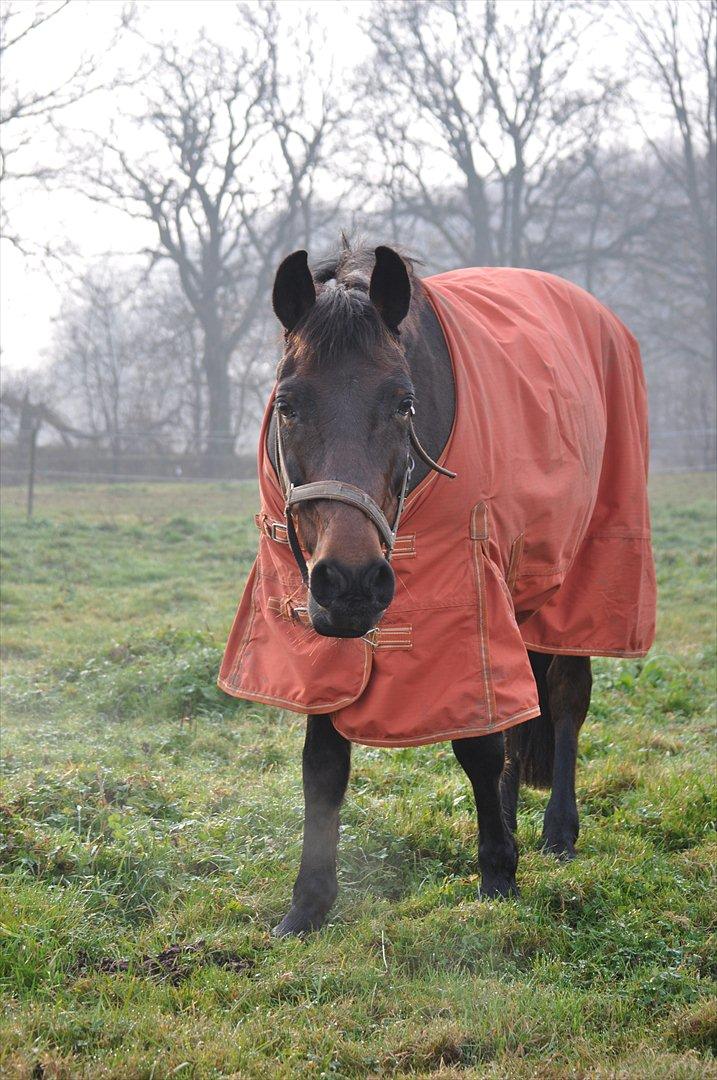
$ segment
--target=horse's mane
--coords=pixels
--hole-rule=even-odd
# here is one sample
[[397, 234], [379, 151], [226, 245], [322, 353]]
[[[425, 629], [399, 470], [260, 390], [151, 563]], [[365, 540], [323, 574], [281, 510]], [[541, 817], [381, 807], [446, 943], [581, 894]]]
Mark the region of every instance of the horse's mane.
[[[290, 351], [299, 362], [302, 355], [310, 355], [320, 362], [323, 357], [329, 359], [349, 353], [376, 354], [389, 338], [387, 329], [369, 298], [369, 284], [375, 261], [375, 246], [362, 240], [352, 241], [343, 234], [339, 248], [312, 266], [312, 274], [317, 287], [317, 301], [291, 338]], [[414, 282], [413, 268], [415, 261], [400, 251]]]
[[[367, 294], [375, 259], [375, 245], [362, 238], [353, 240], [342, 231], [339, 248], [315, 264], [311, 269], [316, 283], [326, 283], [333, 280], [347, 287], [363, 289]], [[412, 278], [415, 265], [420, 264], [419, 260], [411, 256], [401, 246], [391, 245], [403, 259]]]

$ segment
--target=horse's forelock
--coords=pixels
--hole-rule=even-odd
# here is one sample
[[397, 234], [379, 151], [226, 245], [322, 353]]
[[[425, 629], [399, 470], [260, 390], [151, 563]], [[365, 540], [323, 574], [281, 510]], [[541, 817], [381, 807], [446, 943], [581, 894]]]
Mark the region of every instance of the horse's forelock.
[[[284, 367], [306, 372], [312, 368], [332, 366], [345, 357], [360, 355], [377, 361], [383, 369], [400, 361], [395, 342], [369, 297], [370, 280], [375, 263], [375, 249], [362, 241], [351, 243], [345, 237], [339, 250], [313, 266], [312, 272], [317, 288], [317, 301], [289, 339]], [[413, 262], [403, 255], [411, 275]]]
[[287, 359], [297, 371], [334, 365], [342, 359], [359, 355], [376, 359], [384, 367], [388, 353], [393, 353], [391, 338], [378, 312], [369, 299], [365, 289], [331, 281], [320, 289], [315, 304], [289, 340]]

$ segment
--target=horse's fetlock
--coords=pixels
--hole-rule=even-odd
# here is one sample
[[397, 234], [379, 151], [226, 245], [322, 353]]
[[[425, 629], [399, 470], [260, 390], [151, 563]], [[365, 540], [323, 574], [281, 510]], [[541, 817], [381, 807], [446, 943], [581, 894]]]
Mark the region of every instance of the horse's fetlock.
[[485, 874], [482, 878], [480, 893], [481, 898], [490, 899], [497, 899], [513, 897], [517, 898], [520, 894], [514, 877], [490, 877]]
[[576, 806], [553, 806], [549, 803], [544, 816], [543, 831], [543, 837], [564, 837], [574, 844], [578, 837], [579, 831], [579, 816]]
[[338, 894], [338, 887], [335, 872], [328, 871], [314, 871], [305, 874], [300, 872], [293, 889], [293, 902], [295, 906], [300, 906], [309, 910], [322, 911], [326, 913], [334, 903]]
[[514, 878], [518, 863], [518, 847], [512, 836], [508, 835], [504, 841], [498, 844], [494, 843], [481, 845], [479, 849], [479, 864], [483, 875], [498, 878]]
[[278, 937], [289, 936], [296, 936], [320, 929], [326, 918], [327, 911], [315, 909], [294, 903], [288, 913], [274, 929], [273, 934]]

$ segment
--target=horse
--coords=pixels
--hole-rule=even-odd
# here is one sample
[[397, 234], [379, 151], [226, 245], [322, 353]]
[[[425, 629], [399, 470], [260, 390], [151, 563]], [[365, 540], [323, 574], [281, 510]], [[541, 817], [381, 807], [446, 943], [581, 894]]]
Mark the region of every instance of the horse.
[[[319, 645], [325, 640], [346, 651], [380, 633], [395, 596], [400, 571], [393, 568], [402, 510], [428, 483], [451, 485], [451, 455], [441, 464], [461, 407], [456, 387], [456, 363], [431, 281], [418, 276], [413, 259], [389, 247], [344, 242], [339, 250], [310, 269], [306, 251], [293, 252], [278, 267], [272, 293], [273, 308], [284, 332], [284, 346], [262, 433], [261, 453], [285, 504], [283, 522], [258, 521], [264, 543], [295, 564], [304, 601], [280, 612], [281, 602], [268, 599], [278, 625], [288, 627], [284, 646], [290, 653], [296, 627]], [[529, 648], [534, 633], [519, 643], [537, 696], [520, 724], [514, 717], [501, 729], [450, 738], [454, 755], [467, 776], [475, 797], [482, 898], [517, 897], [517, 809], [521, 782], [551, 790], [543, 820], [542, 850], [560, 859], [573, 859], [580, 826], [575, 786], [578, 739], [591, 701], [591, 658], [585, 649], [551, 652], [549, 647]], [[340, 811], [349, 780], [353, 729], [341, 733], [341, 711], [317, 708], [307, 716], [302, 767], [305, 806], [302, 855], [289, 909], [274, 931], [277, 936], [299, 935], [320, 928], [337, 898], [337, 847]], [[250, 666], [259, 608], [259, 577], [251, 588], [253, 608], [241, 616], [241, 649], [235, 641], [219, 682], [229, 693], [299, 708], [303, 700], [274, 691], [266, 696], [226, 673], [239, 670], [238, 655]], [[496, 605], [509, 605], [510, 632], [518, 637], [518, 623], [549, 602], [560, 586], [516, 606], [515, 582], [505, 587], [514, 570], [498, 572], [480, 528], [472, 547], [499, 583], [488, 595], [487, 618]], [[581, 290], [549, 275], [516, 270], [495, 271], [489, 309], [499, 333], [511, 296], [525, 285], [575, 297]], [[600, 477], [600, 453], [590, 447], [576, 451], [583, 472]], [[585, 507], [595, 506], [600, 485], [596, 478], [585, 497]], [[641, 593], [649, 609], [651, 581], [648, 564]], [[648, 627], [637, 647], [644, 652], [651, 641]], [[635, 534], [635, 544], [644, 543], [644, 520]], [[610, 415], [600, 437], [610, 443]], [[615, 648], [612, 655], [636, 655], [634, 641], [631, 651]], [[603, 332], [601, 349], [607, 354], [611, 348]], [[639, 398], [639, 381], [626, 396]], [[283, 667], [275, 654], [269, 671]], [[480, 475], [470, 481], [480, 495]], [[644, 479], [637, 465], [636, 491]], [[553, 438], [547, 428], [537, 439]]]

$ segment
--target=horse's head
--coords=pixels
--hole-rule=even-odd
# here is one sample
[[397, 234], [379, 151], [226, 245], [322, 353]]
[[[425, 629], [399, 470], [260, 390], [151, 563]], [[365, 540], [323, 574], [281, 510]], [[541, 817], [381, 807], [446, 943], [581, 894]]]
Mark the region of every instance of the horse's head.
[[[278, 268], [273, 293], [273, 307], [286, 332], [286, 345], [279, 371], [275, 400], [278, 464], [286, 489], [297, 488], [299, 499], [290, 512], [301, 547], [308, 555], [309, 613], [314, 630], [325, 636], [359, 637], [375, 626], [394, 596], [394, 575], [387, 557], [392, 526], [407, 482], [414, 388], [398, 331], [411, 305], [411, 280], [405, 261], [390, 248], [378, 247], [374, 267], [313, 279], [304, 250], [290, 255]], [[327, 481], [344, 483], [343, 493], [359, 501], [339, 502], [340, 484], [329, 484], [323, 489], [302, 490], [304, 485]], [[370, 497], [361, 509], [361, 492]]]

